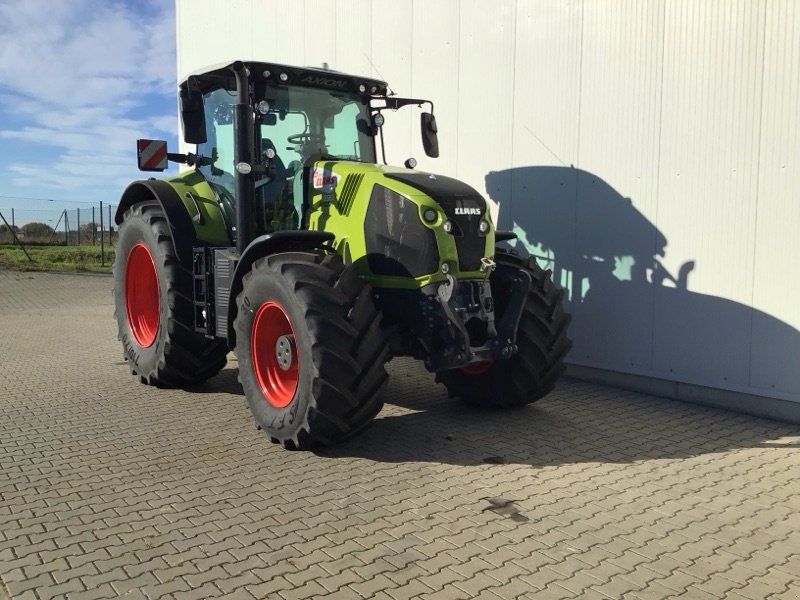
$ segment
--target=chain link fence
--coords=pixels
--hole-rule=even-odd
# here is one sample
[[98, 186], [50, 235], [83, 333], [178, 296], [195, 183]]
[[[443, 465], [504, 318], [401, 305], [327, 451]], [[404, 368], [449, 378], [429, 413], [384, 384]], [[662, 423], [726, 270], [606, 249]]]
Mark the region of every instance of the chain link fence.
[[110, 252], [117, 238], [117, 233], [114, 218], [117, 206], [100, 202], [96, 205], [70, 209], [46, 208], [37, 209], [12, 207], [0, 208], [0, 245], [18, 245], [23, 248], [33, 246], [97, 246], [102, 250], [106, 249]]
[[71, 209], [42, 209], [10, 208], [0, 209], [3, 218], [0, 222], [0, 244], [22, 243], [76, 245], [95, 245], [103, 243], [113, 244], [116, 227], [113, 221], [117, 206], [98, 202], [96, 206]]

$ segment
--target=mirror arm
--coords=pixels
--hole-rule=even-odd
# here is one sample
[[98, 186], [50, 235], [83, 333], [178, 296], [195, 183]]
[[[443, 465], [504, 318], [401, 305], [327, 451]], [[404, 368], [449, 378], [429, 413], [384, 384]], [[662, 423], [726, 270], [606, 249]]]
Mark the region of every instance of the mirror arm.
[[434, 111], [434, 106], [432, 101], [425, 99], [403, 98], [392, 97], [384, 99], [385, 105], [384, 107], [375, 108], [379, 111], [384, 108], [388, 108], [392, 110], [397, 110], [403, 106], [412, 105], [416, 105], [420, 107], [424, 104], [429, 104], [431, 107], [431, 115]]
[[195, 163], [189, 161], [195, 156], [190, 154], [168, 153], [167, 157], [169, 161], [184, 164], [191, 166]]
[[167, 157], [169, 161], [187, 165], [190, 166], [204, 166], [213, 165], [215, 159], [192, 153], [183, 154], [181, 153], [168, 153]]

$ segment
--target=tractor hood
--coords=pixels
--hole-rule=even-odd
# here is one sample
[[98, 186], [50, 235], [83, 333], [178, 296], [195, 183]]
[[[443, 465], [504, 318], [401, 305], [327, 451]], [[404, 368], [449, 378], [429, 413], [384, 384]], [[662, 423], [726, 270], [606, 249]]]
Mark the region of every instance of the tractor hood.
[[388, 179], [399, 181], [424, 193], [438, 203], [453, 227], [452, 233], [457, 247], [460, 268], [465, 271], [474, 271], [480, 268], [482, 258], [486, 251], [484, 234], [479, 230], [482, 219], [487, 218], [487, 203], [480, 193], [470, 186], [456, 179], [424, 172], [385, 172], [384, 176]]
[[459, 220], [465, 216], [469, 220], [479, 220], [486, 212], [486, 202], [480, 193], [470, 186], [456, 179], [424, 172], [386, 172], [384, 177], [399, 181], [417, 189], [437, 201], [449, 217]]

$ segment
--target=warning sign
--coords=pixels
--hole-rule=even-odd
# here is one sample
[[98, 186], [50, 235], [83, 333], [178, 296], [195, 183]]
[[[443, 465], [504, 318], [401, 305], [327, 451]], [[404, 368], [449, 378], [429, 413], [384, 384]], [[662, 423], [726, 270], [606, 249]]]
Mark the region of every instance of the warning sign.
[[167, 142], [162, 140], [138, 139], [137, 145], [138, 169], [144, 171], [162, 171], [166, 169], [168, 165], [167, 150]]

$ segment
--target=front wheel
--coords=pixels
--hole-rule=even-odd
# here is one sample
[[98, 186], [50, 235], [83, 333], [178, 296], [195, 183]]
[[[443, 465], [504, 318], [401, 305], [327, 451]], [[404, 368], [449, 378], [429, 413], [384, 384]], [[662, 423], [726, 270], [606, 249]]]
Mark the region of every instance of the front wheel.
[[509, 359], [475, 364], [464, 368], [445, 371], [437, 374], [437, 380], [445, 385], [451, 397], [459, 397], [469, 404], [485, 408], [504, 408], [527, 405], [541, 398], [551, 391], [564, 369], [564, 359], [572, 345], [566, 333], [571, 317], [563, 308], [563, 291], [555, 286], [550, 277], [550, 273], [540, 268], [533, 257], [525, 259], [499, 250], [496, 257], [497, 267], [490, 280], [495, 299], [497, 319], [501, 318], [508, 299], [504, 295], [511, 287], [508, 282], [518, 270], [524, 269], [531, 275], [532, 283], [525, 302], [517, 333], [518, 352]]
[[335, 443], [351, 436], [367, 425], [382, 408], [380, 393], [388, 377], [384, 367], [388, 351], [380, 325], [380, 314], [374, 306], [370, 287], [360, 280], [353, 268], [346, 269], [338, 255], [325, 256], [312, 253], [280, 253], [257, 260], [244, 278], [242, 291], [237, 298], [238, 313], [234, 322], [239, 375], [248, 404], [259, 428], [264, 429], [273, 441], [289, 449], [302, 449]]

